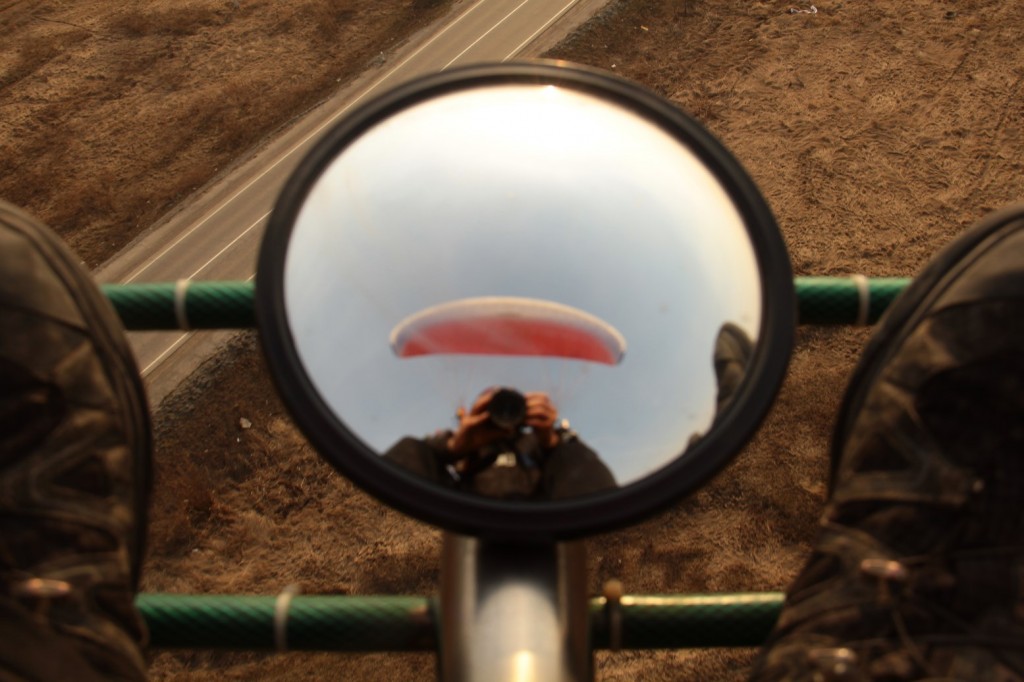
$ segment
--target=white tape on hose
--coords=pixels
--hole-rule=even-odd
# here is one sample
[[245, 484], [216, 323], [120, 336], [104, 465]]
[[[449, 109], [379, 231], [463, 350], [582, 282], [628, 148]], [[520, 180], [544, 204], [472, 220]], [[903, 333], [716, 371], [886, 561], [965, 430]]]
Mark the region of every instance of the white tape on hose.
[[863, 275], [859, 274], [851, 275], [851, 279], [857, 287], [858, 293], [858, 312], [855, 324], [859, 326], [864, 326], [868, 324], [870, 308], [870, 289], [868, 279]]
[[290, 607], [293, 597], [301, 592], [300, 586], [293, 584], [285, 587], [278, 595], [275, 601], [274, 618], [274, 626], [273, 624], [275, 646], [277, 650], [282, 652], [287, 651], [287, 633], [289, 613]]
[[186, 301], [187, 297], [187, 293], [190, 281], [185, 279], [179, 279], [176, 283], [174, 293], [174, 309], [176, 321], [179, 329], [186, 330], [190, 329], [187, 313]]

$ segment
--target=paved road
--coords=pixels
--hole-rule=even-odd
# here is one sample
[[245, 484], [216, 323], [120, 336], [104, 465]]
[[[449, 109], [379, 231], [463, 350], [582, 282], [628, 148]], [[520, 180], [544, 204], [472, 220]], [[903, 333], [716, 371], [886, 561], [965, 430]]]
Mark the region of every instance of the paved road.
[[[99, 282], [152, 282], [185, 279], [237, 280], [251, 278], [263, 227], [279, 190], [289, 174], [320, 134], [359, 102], [418, 75], [481, 61], [501, 61], [537, 54], [545, 38], [571, 24], [578, 24], [595, 12], [608, 0], [480, 0], [458, 3], [452, 13], [436, 25], [412, 39], [406, 48], [377, 70], [363, 75], [358, 81], [303, 118], [249, 160], [207, 189], [200, 197], [184, 205], [96, 272]], [[149, 392], [151, 404], [155, 406], [224, 341], [231, 333], [142, 332], [129, 335]]]

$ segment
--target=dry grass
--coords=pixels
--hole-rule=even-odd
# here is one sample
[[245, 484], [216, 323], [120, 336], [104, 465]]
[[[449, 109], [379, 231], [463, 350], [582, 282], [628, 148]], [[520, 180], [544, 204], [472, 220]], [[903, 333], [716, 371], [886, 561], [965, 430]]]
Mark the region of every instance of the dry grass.
[[405, 0], [384, 5], [366, 0], [303, 0], [283, 6], [270, 0], [238, 2], [171, 0], [95, 11], [89, 0], [32, 7], [20, 3], [0, 9], [0, 25], [6, 27], [4, 44], [18, 46], [10, 55], [0, 47], [0, 196], [24, 207], [55, 228], [89, 266], [97, 266], [172, 208], [295, 116], [340, 87], [411, 33], [443, 14], [452, 0]]
[[218, 3], [217, 7], [210, 6], [204, 7], [174, 7], [167, 9], [155, 9], [147, 6], [127, 8], [125, 12], [113, 20], [108, 27], [112, 31], [133, 38], [153, 36], [192, 36], [204, 27], [221, 25], [227, 20], [228, 13], [224, 4]]

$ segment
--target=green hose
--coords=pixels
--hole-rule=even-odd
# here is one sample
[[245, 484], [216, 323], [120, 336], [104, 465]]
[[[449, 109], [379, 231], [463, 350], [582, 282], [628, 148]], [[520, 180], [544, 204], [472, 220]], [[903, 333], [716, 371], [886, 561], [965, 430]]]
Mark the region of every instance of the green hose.
[[[247, 281], [202, 282], [184, 280], [178, 283], [125, 284], [107, 284], [102, 287], [129, 330], [213, 329], [248, 328], [255, 326], [254, 301], [254, 285]], [[892, 301], [909, 283], [908, 278], [846, 278], [800, 277], [795, 280], [800, 322], [804, 324], [873, 324]]]
[[254, 302], [254, 284], [249, 281], [196, 281], [182, 280], [176, 283], [108, 284], [101, 286], [128, 330], [217, 329], [250, 328], [255, 326]]
[[[148, 625], [153, 648], [171, 648], [266, 650], [278, 649], [362, 652], [433, 651], [437, 647], [434, 602], [424, 597], [388, 596], [253, 596], [140, 594], [136, 602]], [[764, 640], [776, 620], [783, 598], [780, 592], [699, 595], [625, 595], [617, 606], [599, 597], [590, 602], [591, 639], [595, 649], [633, 649], [755, 646]]]
[[[210, 648], [254, 650], [268, 649], [350, 651], [405, 651], [432, 650], [436, 647], [430, 601], [420, 597], [388, 596], [361, 597], [353, 596], [287, 596], [287, 609], [278, 609], [283, 597], [261, 596], [142, 594], [137, 597], [136, 603], [150, 630], [151, 646], [159, 648]], [[280, 633], [275, 632], [275, 614], [279, 611]]]
[[855, 276], [846, 278], [800, 277], [795, 279], [795, 287], [799, 304], [799, 323], [804, 324], [856, 324], [865, 325], [874, 324], [881, 316], [885, 310], [910, 282], [909, 278], [867, 278]]

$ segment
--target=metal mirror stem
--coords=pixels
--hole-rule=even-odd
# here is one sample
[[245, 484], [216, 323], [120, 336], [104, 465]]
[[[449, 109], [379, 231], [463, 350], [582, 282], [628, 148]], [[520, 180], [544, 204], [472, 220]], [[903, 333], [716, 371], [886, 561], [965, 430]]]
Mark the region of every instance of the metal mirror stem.
[[440, 656], [440, 679], [446, 682], [479, 681], [584, 681], [593, 679], [593, 668], [588, 636], [585, 552], [583, 542], [526, 545], [491, 542], [446, 532], [443, 541], [440, 604], [441, 637]]

